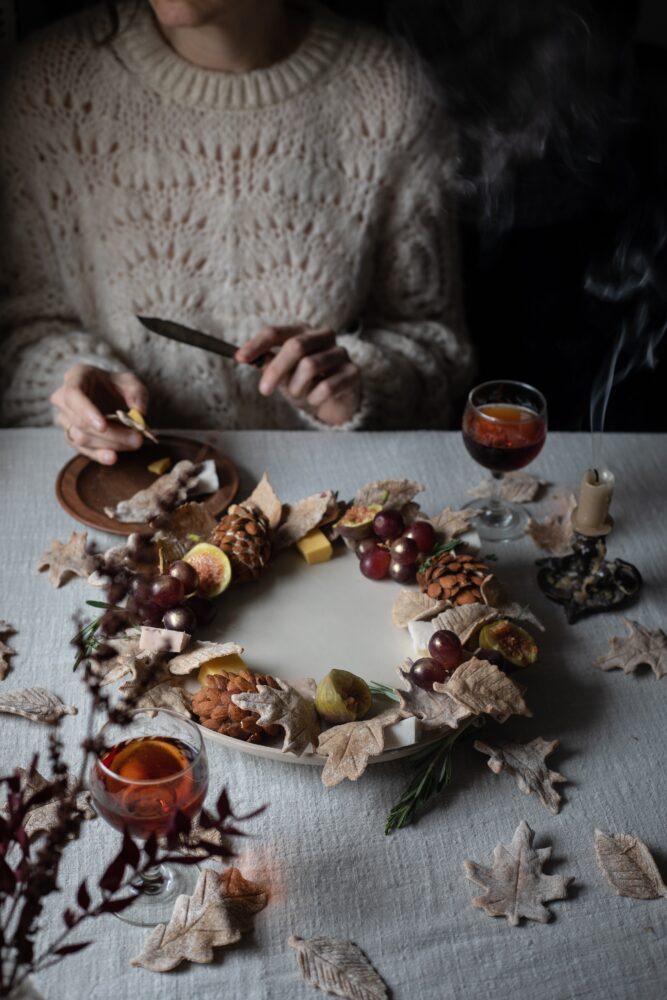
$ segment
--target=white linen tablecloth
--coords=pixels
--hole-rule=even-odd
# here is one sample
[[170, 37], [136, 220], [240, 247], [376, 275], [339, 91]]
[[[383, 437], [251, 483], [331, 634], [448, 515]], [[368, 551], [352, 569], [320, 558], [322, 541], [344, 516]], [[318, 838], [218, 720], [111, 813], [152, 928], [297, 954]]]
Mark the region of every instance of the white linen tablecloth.
[[[83, 929], [95, 944], [39, 977], [37, 984], [47, 1000], [190, 997], [199, 1000], [306, 1000], [317, 994], [300, 979], [287, 936], [330, 936], [355, 940], [385, 978], [395, 1000], [571, 1000], [662, 1000], [667, 994], [667, 901], [641, 902], [616, 896], [596, 868], [593, 829], [637, 834], [650, 846], [667, 875], [667, 780], [665, 768], [667, 684], [646, 671], [634, 677], [594, 670], [591, 661], [606, 650], [609, 637], [623, 632], [620, 613], [603, 614], [568, 627], [561, 610], [545, 600], [535, 586], [534, 544], [527, 539], [497, 548], [497, 572], [517, 600], [529, 603], [547, 624], [540, 664], [525, 675], [533, 718], [508, 721], [502, 736], [524, 740], [539, 736], [562, 741], [549, 764], [567, 776], [561, 813], [552, 817], [535, 797], [522, 795], [511, 777], [494, 775], [469, 743], [456, 753], [454, 784], [409, 828], [385, 837], [383, 820], [411, 774], [408, 762], [372, 766], [358, 783], [324, 789], [318, 769], [264, 761], [211, 746], [211, 792], [225, 785], [238, 808], [269, 803], [235, 861], [247, 877], [269, 882], [272, 900], [240, 945], [220, 950], [211, 966], [187, 966], [163, 975], [128, 967], [149, 932], [107, 916]], [[0, 690], [42, 684], [85, 710], [86, 699], [72, 668], [72, 616], [93, 593], [78, 579], [55, 591], [34, 563], [55, 537], [64, 541], [76, 526], [53, 496], [56, 473], [71, 454], [59, 433], [48, 429], [0, 432], [0, 617], [16, 626], [14, 667]], [[204, 435], [239, 466], [242, 498], [265, 469], [285, 501], [331, 486], [345, 498], [370, 478], [412, 476], [428, 485], [429, 507], [460, 504], [482, 473], [467, 456], [457, 433], [327, 434], [303, 433], [208, 433]], [[635, 561], [644, 575], [644, 591], [629, 615], [652, 628], [665, 627], [667, 452], [665, 436], [611, 435], [604, 440], [604, 462], [617, 474], [611, 553]], [[554, 845], [550, 873], [576, 877], [567, 901], [551, 904], [553, 922], [515, 927], [472, 908], [469, 901], [483, 891], [464, 878], [463, 859], [489, 863], [496, 843], [509, 841], [522, 818], [536, 830], [536, 845]], [[117, 844], [117, 835], [100, 820], [87, 825], [85, 837], [67, 853], [62, 873], [63, 894], [49, 905], [49, 930], [59, 930], [57, 916], [85, 874], [93, 883]], [[531, 470], [553, 483], [575, 487], [592, 457], [590, 437], [553, 433]], [[46, 750], [47, 730], [20, 718], [0, 716], [0, 760], [2, 773]], [[72, 762], [84, 722], [82, 715], [66, 719], [62, 730]]]

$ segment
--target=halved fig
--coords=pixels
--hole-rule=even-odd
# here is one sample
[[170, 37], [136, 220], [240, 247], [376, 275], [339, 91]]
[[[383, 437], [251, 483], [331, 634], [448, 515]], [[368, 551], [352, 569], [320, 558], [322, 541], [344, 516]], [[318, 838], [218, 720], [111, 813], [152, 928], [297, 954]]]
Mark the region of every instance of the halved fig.
[[315, 709], [323, 720], [335, 724], [340, 724], [357, 721], [365, 716], [371, 706], [372, 696], [370, 689], [363, 679], [346, 670], [333, 669], [318, 685], [315, 698]]
[[219, 596], [229, 585], [232, 574], [232, 569], [228, 556], [218, 547], [210, 543], [198, 543], [183, 556], [183, 561], [194, 567], [197, 572], [198, 582], [197, 595], [203, 598], [211, 598]]
[[358, 542], [372, 534], [372, 523], [377, 513], [382, 509], [380, 504], [360, 505], [352, 505], [337, 522], [336, 527], [337, 532], [345, 541]]
[[538, 647], [531, 635], [523, 628], [506, 619], [500, 619], [486, 625], [481, 629], [478, 642], [482, 649], [497, 651], [511, 664], [517, 667], [526, 667], [536, 662], [538, 655]]

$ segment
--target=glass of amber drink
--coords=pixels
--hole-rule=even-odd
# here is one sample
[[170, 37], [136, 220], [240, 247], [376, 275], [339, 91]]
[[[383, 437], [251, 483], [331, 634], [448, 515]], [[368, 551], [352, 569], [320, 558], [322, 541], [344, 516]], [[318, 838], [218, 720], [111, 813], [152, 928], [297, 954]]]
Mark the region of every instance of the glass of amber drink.
[[490, 541], [504, 541], [519, 537], [525, 530], [527, 515], [523, 508], [502, 499], [500, 492], [503, 474], [521, 469], [532, 462], [542, 449], [547, 435], [547, 406], [543, 395], [536, 389], [524, 383], [506, 380], [498, 380], [484, 383], [474, 388], [469, 395], [463, 417], [463, 438], [465, 446], [474, 460], [491, 472], [489, 496], [471, 501], [465, 507], [476, 507], [478, 515], [472, 524], [482, 539]]
[[[208, 786], [208, 765], [201, 732], [193, 723], [170, 710], [135, 710], [130, 724], [121, 726], [110, 722], [103, 727], [99, 735], [102, 748], [94, 761], [90, 775], [91, 794], [100, 815], [115, 829], [128, 832], [134, 839], [145, 840], [152, 834], [160, 837], [166, 834], [177, 812], [182, 812], [193, 820], [201, 810]], [[177, 895], [192, 893], [199, 873], [191, 867], [159, 865], [147, 871], [135, 885], [138, 894], [135, 902], [118, 916], [131, 923], [149, 926], [168, 921]]]

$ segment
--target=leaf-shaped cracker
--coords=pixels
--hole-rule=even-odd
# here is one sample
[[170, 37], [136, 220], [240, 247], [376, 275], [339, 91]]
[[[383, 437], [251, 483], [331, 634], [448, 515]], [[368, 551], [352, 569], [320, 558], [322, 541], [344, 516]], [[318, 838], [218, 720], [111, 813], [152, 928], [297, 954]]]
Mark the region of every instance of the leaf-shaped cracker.
[[228, 918], [242, 933], [252, 930], [254, 915], [266, 907], [268, 900], [268, 893], [265, 887], [245, 879], [238, 868], [231, 867], [224, 870], [219, 877], [220, 881], [220, 890]]
[[526, 531], [538, 547], [551, 554], [558, 556], [563, 556], [572, 552], [572, 538], [573, 534], [572, 515], [577, 505], [576, 497], [572, 493], [565, 496], [555, 497], [555, 508], [553, 513], [540, 521], [529, 519]]
[[243, 648], [233, 643], [219, 643], [203, 641], [195, 641], [188, 651], [175, 657], [169, 661], [169, 669], [172, 674], [181, 675], [192, 673], [205, 663], [215, 658], [228, 656], [234, 654], [240, 656], [243, 652]]
[[470, 523], [477, 514], [476, 510], [471, 508], [464, 510], [454, 510], [450, 507], [446, 507], [436, 516], [429, 519], [437, 534], [443, 539], [447, 541], [457, 538], [471, 530]]
[[268, 474], [264, 472], [258, 484], [248, 498], [239, 505], [249, 510], [258, 509], [265, 517], [271, 530], [275, 530], [280, 523], [283, 511], [283, 506], [268, 478]]
[[511, 715], [531, 716], [532, 713], [523, 700], [522, 693], [525, 689], [516, 684], [502, 671], [488, 660], [481, 660], [474, 657], [459, 666], [445, 684], [434, 684], [434, 692], [442, 692], [447, 694], [475, 715], [487, 714], [502, 723]]
[[87, 578], [98, 566], [100, 557], [87, 551], [87, 532], [78, 533], [73, 530], [66, 544], [54, 539], [50, 550], [44, 552], [40, 558], [36, 568], [40, 573], [48, 569], [48, 579], [54, 587], [59, 588], [73, 576]]
[[167, 709], [186, 718], [191, 716], [191, 698], [180, 686], [168, 681], [161, 681], [160, 683], [152, 686], [133, 703], [135, 708], [148, 710]]
[[[33, 807], [29, 810], [23, 825], [28, 836], [32, 841], [43, 833], [50, 831], [60, 824], [59, 808], [60, 798], [55, 798], [51, 800]], [[37, 770], [33, 771], [32, 776], [25, 768], [15, 768], [16, 773], [20, 776], [22, 785], [27, 791], [29, 796], [39, 791], [50, 783]], [[82, 791], [76, 794], [76, 804], [86, 821], [97, 818], [97, 814], [93, 806], [90, 792]], [[7, 817], [8, 811], [2, 810], [1, 815]]]
[[129, 675], [135, 680], [152, 661], [152, 654], [139, 649], [140, 637], [138, 633], [111, 637], [103, 643], [106, 649], [99, 652], [105, 652], [113, 651], [113, 655], [105, 655], [101, 658], [93, 660], [95, 674], [102, 679], [102, 684], [106, 685], [111, 684], [123, 679]]
[[288, 945], [295, 950], [300, 973], [308, 984], [320, 990], [348, 1000], [387, 1000], [388, 994], [387, 986], [373, 968], [361, 950], [353, 942], [327, 938], [316, 938], [305, 940], [295, 936], [289, 936]]
[[3, 641], [7, 637], [16, 633], [16, 629], [5, 621], [0, 621], [0, 680], [4, 680], [10, 668], [9, 658], [15, 654], [15, 650]]
[[158, 439], [154, 431], [149, 428], [140, 412], [138, 415], [141, 419], [138, 419], [132, 415], [133, 411], [126, 412], [118, 409], [113, 415], [109, 415], [109, 419], [115, 419], [123, 425], [138, 432], [146, 439], [154, 443], [158, 444]]
[[548, 742], [539, 737], [525, 744], [513, 743], [504, 743], [496, 747], [488, 745], [479, 740], [474, 742], [474, 748], [489, 756], [488, 766], [496, 775], [504, 771], [515, 777], [519, 789], [525, 794], [535, 793], [545, 807], [554, 815], [559, 812], [562, 797], [553, 786], [567, 780], [563, 775], [548, 768], [546, 758], [560, 745], [558, 740]]
[[473, 712], [454, 699], [445, 691], [438, 692], [428, 691], [414, 684], [409, 674], [413, 662], [408, 658], [397, 671], [408, 690], [397, 689], [400, 701], [401, 715], [406, 716], [414, 716], [419, 719], [423, 728], [429, 730], [447, 728], [456, 729], [461, 721], [471, 716]]
[[52, 725], [65, 715], [75, 715], [79, 712], [76, 707], [66, 706], [58, 696], [44, 688], [37, 687], [33, 688], [22, 689], [0, 694], [0, 713], [13, 714], [21, 716], [33, 721]]
[[535, 850], [532, 846], [534, 832], [523, 820], [517, 828], [510, 845], [498, 844], [494, 850], [494, 861], [490, 867], [466, 860], [464, 864], [466, 876], [486, 890], [485, 894], [472, 900], [473, 907], [482, 909], [491, 916], [506, 916], [510, 925], [516, 926], [522, 917], [544, 923], [551, 919], [551, 913], [543, 904], [550, 901], [564, 899], [573, 877], [543, 875], [542, 868], [551, 855], [551, 847]]
[[391, 480], [375, 481], [367, 484], [358, 491], [353, 501], [353, 505], [362, 505], [379, 504], [384, 508], [401, 509], [412, 501], [416, 495], [425, 489], [423, 484], [405, 479], [400, 480]]
[[191, 502], [177, 507], [169, 517], [168, 525], [155, 534], [154, 539], [158, 546], [166, 563], [172, 562], [180, 559], [199, 541], [207, 541], [211, 535], [217, 523], [214, 517], [203, 503]]
[[646, 846], [639, 838], [624, 834], [608, 834], [596, 828], [595, 835], [595, 850], [598, 864], [603, 874], [618, 895], [639, 899], [652, 899], [667, 897], [667, 889], [650, 852]]
[[118, 503], [115, 508], [105, 507], [104, 510], [106, 515], [123, 523], [144, 523], [170, 511], [184, 503], [190, 491], [197, 483], [200, 467], [187, 460], [177, 463], [169, 473], [159, 477], [148, 487], [139, 491], [129, 498]]
[[[169, 923], [158, 925], [149, 936], [140, 955], [132, 959], [130, 964], [156, 972], [168, 972], [185, 961], [203, 964], [212, 961], [214, 948], [231, 944], [239, 940], [243, 931], [249, 929], [251, 922], [250, 915], [260, 909], [257, 896], [248, 891], [251, 884], [242, 879], [220, 876], [211, 868], [201, 870], [195, 890], [191, 896], [178, 896]], [[243, 898], [249, 902], [244, 907]]]
[[[505, 473], [500, 484], [499, 493], [503, 500], [514, 503], [525, 503], [534, 500], [542, 488], [547, 485], [547, 482], [524, 472]], [[478, 498], [486, 498], [492, 496], [495, 492], [495, 485], [489, 477], [467, 491], [469, 495]]]
[[327, 730], [320, 735], [317, 749], [318, 753], [328, 757], [322, 773], [322, 781], [328, 787], [335, 786], [346, 778], [354, 782], [363, 774], [368, 764], [369, 757], [382, 753], [384, 749], [384, 729], [398, 720], [401, 711], [397, 705], [373, 718], [339, 725]]
[[392, 618], [393, 624], [400, 628], [405, 628], [412, 621], [429, 621], [450, 605], [448, 601], [439, 601], [422, 593], [405, 589], [400, 592], [392, 607]]
[[660, 628], [652, 631], [635, 621], [623, 618], [623, 621], [628, 631], [628, 635], [624, 637], [612, 637], [609, 641], [609, 652], [594, 661], [594, 666], [604, 671], [620, 668], [627, 674], [633, 672], [641, 665], [649, 665], [658, 679], [667, 674], [667, 636]]
[[244, 711], [256, 713], [259, 717], [256, 723], [262, 727], [277, 725], [284, 730], [285, 736], [282, 748], [283, 753], [290, 752], [298, 756], [306, 752], [309, 746], [316, 747], [320, 730], [318, 717], [312, 702], [304, 698], [299, 692], [282, 681], [278, 680], [278, 690], [262, 684], [257, 684], [257, 692], [248, 692], [232, 694], [231, 701]]
[[297, 542], [310, 531], [326, 521], [333, 504], [337, 504], [333, 491], [323, 491], [323, 492], [307, 497], [288, 507], [285, 519], [278, 529], [274, 541], [274, 549], [279, 550]]
[[464, 647], [484, 624], [493, 620], [499, 616], [497, 611], [485, 604], [476, 603], [474, 604], [456, 606], [446, 609], [434, 618], [431, 623], [434, 627], [434, 631], [439, 630], [447, 630], [452, 631], [457, 635]]

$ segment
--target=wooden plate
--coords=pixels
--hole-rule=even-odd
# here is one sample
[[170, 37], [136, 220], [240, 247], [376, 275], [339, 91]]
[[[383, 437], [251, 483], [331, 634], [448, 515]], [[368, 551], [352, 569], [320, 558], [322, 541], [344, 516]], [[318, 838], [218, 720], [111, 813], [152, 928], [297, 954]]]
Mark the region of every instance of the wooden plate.
[[145, 524], [126, 523], [107, 517], [103, 507], [112, 507], [150, 485], [157, 478], [146, 468], [150, 463], [164, 457], [172, 458], [172, 466], [185, 459], [198, 463], [211, 458], [215, 461], [220, 483], [220, 489], [202, 500], [213, 516], [221, 514], [234, 498], [239, 484], [238, 473], [232, 461], [206, 443], [182, 437], [162, 436], [158, 444], [147, 442], [138, 451], [119, 454], [118, 462], [113, 466], [104, 466], [80, 455], [73, 458], [61, 470], [56, 481], [56, 496], [62, 507], [74, 518], [85, 525], [113, 534], [124, 535], [149, 529]]

